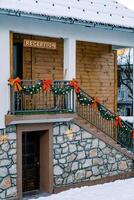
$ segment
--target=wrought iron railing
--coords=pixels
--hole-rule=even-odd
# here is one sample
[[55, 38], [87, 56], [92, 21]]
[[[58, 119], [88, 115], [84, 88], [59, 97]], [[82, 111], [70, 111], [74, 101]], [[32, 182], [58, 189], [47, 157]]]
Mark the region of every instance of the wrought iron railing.
[[[71, 90], [64, 92], [66, 93], [61, 92], [61, 94], [56, 94], [56, 92], [51, 89], [50, 90], [50, 91], [43, 90], [41, 86], [40, 85], [41, 81], [25, 80], [21, 80], [21, 85], [23, 89], [22, 91], [14, 91], [14, 88], [15, 87], [11, 86], [11, 114], [19, 114], [34, 113], [52, 112], [56, 113], [65, 112], [74, 112], [74, 90], [72, 87]], [[59, 92], [68, 85], [69, 81], [53, 81], [52, 86], [58, 90], [58, 92]]]
[[14, 87], [11, 85], [11, 114], [25, 114], [36, 113], [34, 114], [43, 113], [60, 113], [75, 112], [81, 117], [86, 120], [93, 125], [99, 130], [103, 131], [107, 135], [113, 139], [123, 147], [128, 148], [126, 149], [132, 150], [133, 147], [131, 134], [132, 126], [122, 120], [121, 121], [122, 127], [118, 126], [115, 126], [115, 113], [113, 113], [100, 103], [97, 103], [97, 107], [95, 110], [93, 104], [94, 98], [90, 96], [81, 89], [76, 92], [76, 97], [77, 101], [75, 102], [74, 87], [70, 86], [70, 81], [53, 81], [51, 87], [49, 91], [42, 89], [42, 81], [22, 80], [21, 85], [23, 89], [20, 91], [14, 91]]
[[[93, 104], [82, 104], [79, 98], [77, 96], [77, 106], [76, 111], [80, 117], [81, 117], [92, 124], [94, 126], [99, 130], [100, 130], [110, 137], [118, 143], [123, 147], [129, 149], [127, 150], [132, 150], [133, 146], [132, 141], [132, 136], [131, 132], [133, 127], [126, 122], [122, 120], [121, 121], [122, 127], [116, 127], [115, 124], [115, 117], [114, 119], [115, 114], [111, 112], [111, 111], [101, 104], [98, 104], [97, 109], [95, 109], [93, 108]], [[90, 102], [93, 101], [93, 97], [90, 96], [81, 89], [80, 92], [80, 96], [86, 99], [84, 100]], [[112, 116], [110, 118], [110, 120], [108, 116]]]

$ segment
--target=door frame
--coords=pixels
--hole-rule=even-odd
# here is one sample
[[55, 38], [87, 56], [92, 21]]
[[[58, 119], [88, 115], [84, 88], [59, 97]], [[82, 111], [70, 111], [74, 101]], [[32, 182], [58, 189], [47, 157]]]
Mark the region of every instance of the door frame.
[[[49, 148], [48, 157], [48, 162], [46, 166], [45, 164], [47, 171], [47, 179], [48, 183], [47, 188], [48, 186], [47, 192], [49, 192], [51, 194], [53, 191], [53, 124], [51, 123], [49, 124], [25, 124], [17, 125], [17, 142], [16, 146], [17, 150], [17, 199], [22, 199], [23, 194], [22, 185], [22, 136], [23, 132], [30, 132], [37, 131], [37, 132], [41, 131], [41, 134], [44, 130], [44, 135], [48, 134], [47, 135], [46, 139], [48, 139], [48, 141], [47, 143]], [[39, 171], [42, 173], [43, 173], [43, 170]], [[44, 188], [46, 185], [46, 183], [44, 183]], [[42, 186], [40, 185], [41, 189], [42, 191]], [[40, 184], [41, 184], [42, 184], [41, 182], [40, 180]], [[41, 173], [40, 176], [41, 178]]]

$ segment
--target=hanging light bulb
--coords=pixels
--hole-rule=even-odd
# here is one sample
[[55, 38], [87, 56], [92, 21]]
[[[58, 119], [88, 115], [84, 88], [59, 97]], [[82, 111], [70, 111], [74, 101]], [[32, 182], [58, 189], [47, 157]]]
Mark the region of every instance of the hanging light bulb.
[[69, 139], [72, 139], [73, 137], [73, 131], [70, 125], [70, 122], [69, 122], [67, 131], [65, 133]]

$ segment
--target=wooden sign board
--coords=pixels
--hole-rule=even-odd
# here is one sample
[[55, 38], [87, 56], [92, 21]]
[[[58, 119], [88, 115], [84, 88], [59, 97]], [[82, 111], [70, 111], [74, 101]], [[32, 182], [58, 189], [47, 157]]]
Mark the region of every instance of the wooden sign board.
[[56, 48], [56, 42], [49, 42], [45, 41], [33, 40], [24, 39], [23, 44], [24, 47], [38, 48], [51, 49], [55, 50]]

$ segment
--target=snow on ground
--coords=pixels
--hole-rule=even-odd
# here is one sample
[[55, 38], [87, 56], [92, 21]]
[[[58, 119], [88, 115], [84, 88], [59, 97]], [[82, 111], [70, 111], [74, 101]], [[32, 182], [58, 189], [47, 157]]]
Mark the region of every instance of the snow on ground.
[[134, 117], [132, 116], [121, 116], [122, 120], [127, 121], [131, 123], [133, 123], [134, 121]]
[[48, 197], [41, 197], [37, 199], [40, 200], [134, 200], [134, 178], [131, 179], [123, 180], [116, 181], [111, 183], [107, 183], [102, 185], [98, 185], [94, 186], [77, 188], [75, 189], [71, 189], [67, 191], [59, 193], [60, 194], [54, 194]]

